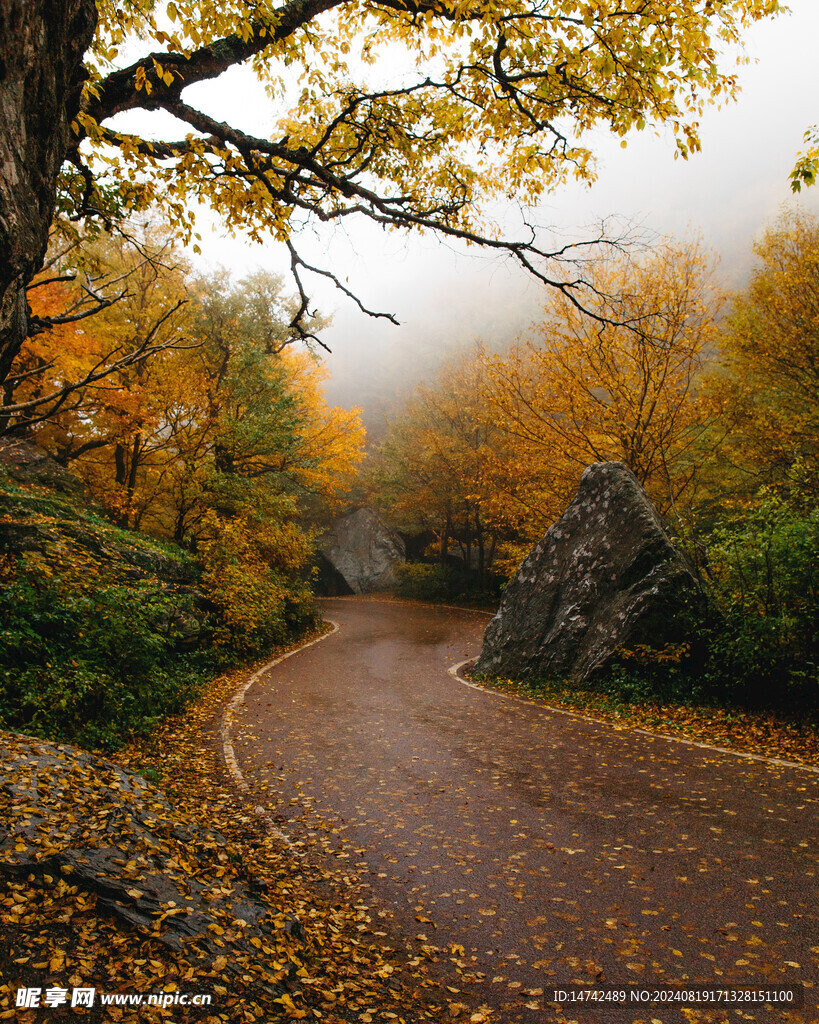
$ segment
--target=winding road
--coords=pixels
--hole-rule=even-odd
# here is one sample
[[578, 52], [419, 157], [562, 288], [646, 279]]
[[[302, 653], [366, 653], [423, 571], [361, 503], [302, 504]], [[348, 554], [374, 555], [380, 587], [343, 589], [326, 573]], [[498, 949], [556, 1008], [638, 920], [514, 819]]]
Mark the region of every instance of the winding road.
[[[477, 654], [488, 617], [479, 613], [369, 600], [335, 599], [323, 602], [324, 613], [341, 627], [333, 636], [272, 668], [249, 688], [232, 726], [237, 762], [252, 791], [289, 836], [348, 861], [411, 944], [438, 947], [437, 960], [470, 1005], [491, 1005], [498, 1021], [604, 1021], [815, 1020], [819, 977], [819, 887], [817, 881], [819, 774], [629, 731], [468, 687], [447, 673], [451, 666]], [[807, 985], [803, 1010], [768, 1010], [753, 1002], [728, 1010], [703, 1007], [685, 1011], [654, 1005], [617, 1011], [613, 1006], [553, 1005], [552, 988], [594, 981], [621, 985], [694, 984]]]

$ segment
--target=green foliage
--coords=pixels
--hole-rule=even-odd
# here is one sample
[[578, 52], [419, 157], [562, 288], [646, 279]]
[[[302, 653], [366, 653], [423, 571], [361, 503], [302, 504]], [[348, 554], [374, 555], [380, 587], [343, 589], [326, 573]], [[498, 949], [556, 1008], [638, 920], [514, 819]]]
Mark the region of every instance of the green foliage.
[[396, 566], [395, 571], [399, 581], [397, 591], [400, 596], [410, 599], [436, 603], [456, 602], [482, 605], [495, 602], [497, 596], [481, 588], [478, 574], [446, 565], [419, 563], [406, 563]]
[[819, 680], [815, 645], [819, 621], [817, 595], [819, 556], [819, 510], [803, 511], [767, 494], [759, 505], [734, 522], [719, 526], [712, 532], [707, 549], [713, 584], [713, 599], [720, 616], [710, 638], [713, 686], [720, 692], [746, 704], [819, 708]]
[[407, 563], [396, 566], [395, 573], [399, 580], [398, 593], [405, 598], [424, 601], [441, 602], [451, 599], [453, 582], [451, 569], [443, 566], [418, 563]]
[[181, 635], [175, 624], [180, 614], [179, 599], [162, 592], [154, 581], [128, 586], [113, 584], [86, 589], [64, 589], [59, 577], [43, 582], [36, 573], [27, 572], [24, 558], [12, 574], [8, 569], [0, 593], [0, 719], [3, 726], [52, 739], [69, 739], [84, 746], [110, 748], [130, 733], [147, 731], [160, 717], [178, 710], [198, 693], [208, 673], [207, 659], [179, 650]]

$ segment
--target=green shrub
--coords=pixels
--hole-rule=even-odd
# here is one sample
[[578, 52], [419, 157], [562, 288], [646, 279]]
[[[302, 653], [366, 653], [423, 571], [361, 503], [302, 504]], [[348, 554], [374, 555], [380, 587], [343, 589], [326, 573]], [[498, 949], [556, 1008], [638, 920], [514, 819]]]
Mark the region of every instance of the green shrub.
[[497, 578], [490, 574], [482, 588], [477, 572], [452, 566], [424, 563], [405, 563], [396, 567], [398, 582], [397, 592], [401, 596], [410, 599], [435, 603], [465, 603], [482, 606], [495, 606], [497, 601]]
[[767, 494], [758, 506], [712, 530], [705, 547], [709, 586], [710, 611], [706, 620], [692, 630], [695, 652], [645, 649], [625, 654], [595, 688], [629, 702], [713, 703], [809, 713], [819, 709], [816, 639], [819, 628], [817, 613], [817, 567], [819, 563], [819, 511], [803, 512]]
[[819, 622], [817, 611], [817, 588], [819, 568], [819, 511], [803, 512], [770, 495], [762, 503], [739, 520], [719, 526], [712, 532], [707, 548], [713, 600], [718, 616], [710, 636], [709, 674], [712, 687], [725, 697], [745, 703], [793, 708], [819, 708], [816, 641]]
[[454, 587], [453, 571], [448, 568], [437, 564], [411, 563], [397, 565], [395, 570], [398, 581], [398, 593], [402, 596], [410, 599], [433, 602], [443, 602], [451, 599]]
[[200, 557], [203, 568], [201, 586], [214, 612], [213, 642], [216, 648], [251, 657], [284, 642], [295, 633], [316, 622], [316, 612], [309, 585], [297, 575], [307, 557], [307, 542], [304, 532], [288, 523], [266, 522], [264, 531], [243, 516], [221, 517], [214, 514], [207, 519], [210, 536], [200, 544]]
[[161, 717], [178, 710], [199, 691], [209, 672], [207, 657], [178, 650], [179, 633], [172, 626], [179, 609], [178, 598], [172, 599], [152, 584], [114, 585], [64, 591], [59, 580], [34, 580], [23, 571], [0, 589], [0, 723], [5, 727], [52, 739], [67, 739], [85, 746], [111, 748], [131, 733], [145, 731]]

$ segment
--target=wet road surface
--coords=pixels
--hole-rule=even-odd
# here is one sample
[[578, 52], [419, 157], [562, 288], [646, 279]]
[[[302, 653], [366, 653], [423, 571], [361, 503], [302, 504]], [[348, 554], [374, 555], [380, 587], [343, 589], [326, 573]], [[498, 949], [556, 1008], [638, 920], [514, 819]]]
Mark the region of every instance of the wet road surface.
[[386, 602], [334, 599], [323, 602], [324, 615], [340, 624], [337, 634], [278, 665], [249, 690], [235, 723], [235, 752], [247, 781], [287, 834], [340, 856], [370, 885], [375, 901], [391, 908], [409, 943], [438, 947], [437, 959], [452, 971], [452, 985], [495, 1009], [499, 1021], [816, 1021], [817, 988], [807, 988], [804, 1010], [768, 1010], [752, 1002], [728, 1009], [677, 1010], [655, 1004], [626, 1008], [551, 1003], [552, 988], [570, 983], [759, 985], [769, 988], [800, 982], [819, 984], [819, 889], [817, 881], [819, 774], [739, 758], [596, 723], [468, 688], [447, 674], [448, 667], [478, 653], [487, 615]]

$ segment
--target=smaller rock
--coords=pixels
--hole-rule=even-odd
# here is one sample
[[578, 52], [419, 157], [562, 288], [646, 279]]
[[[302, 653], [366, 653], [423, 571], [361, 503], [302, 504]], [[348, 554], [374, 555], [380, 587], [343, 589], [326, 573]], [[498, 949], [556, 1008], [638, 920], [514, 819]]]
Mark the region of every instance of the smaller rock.
[[307, 944], [308, 936], [298, 919], [280, 914], [254, 890], [254, 881], [231, 869], [225, 837], [178, 819], [163, 795], [140, 776], [79, 748], [0, 731], [0, 772], [5, 780], [0, 788], [0, 882], [29, 880], [42, 888], [59, 886], [61, 879], [96, 897], [96, 907], [118, 922], [120, 928], [135, 927], [170, 949], [180, 950], [193, 941], [202, 967], [229, 953], [226, 971], [241, 976], [243, 961], [281, 932], [293, 943]]
[[404, 540], [386, 525], [371, 509], [362, 508], [339, 519], [330, 530], [321, 537], [319, 543], [320, 551], [331, 565], [342, 577], [353, 593], [367, 593], [392, 588], [398, 583], [394, 567], [406, 560]]

